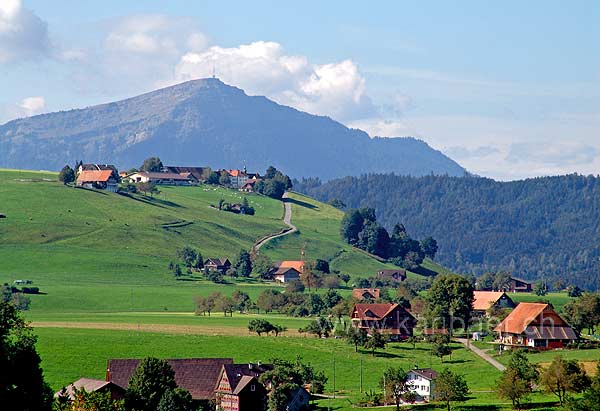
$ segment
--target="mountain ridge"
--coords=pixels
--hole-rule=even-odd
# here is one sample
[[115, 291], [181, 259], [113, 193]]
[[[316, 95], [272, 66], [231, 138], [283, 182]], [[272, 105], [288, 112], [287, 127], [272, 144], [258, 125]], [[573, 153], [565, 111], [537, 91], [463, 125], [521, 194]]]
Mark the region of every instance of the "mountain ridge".
[[166, 162], [231, 167], [246, 165], [252, 169], [263, 169], [272, 164], [293, 176], [318, 176], [325, 180], [342, 176], [376, 172], [393, 172], [412, 175], [443, 174], [461, 176], [467, 171], [442, 153], [429, 147], [425, 142], [410, 137], [396, 138], [371, 137], [363, 131], [349, 128], [329, 117], [313, 115], [272, 101], [263, 96], [249, 96], [241, 89], [227, 85], [215, 78], [189, 81], [114, 102], [13, 120], [0, 126], [0, 166], [10, 168], [49, 169], [57, 170], [76, 159], [92, 162], [111, 162], [122, 168], [136, 167], [149, 155], [158, 155]]

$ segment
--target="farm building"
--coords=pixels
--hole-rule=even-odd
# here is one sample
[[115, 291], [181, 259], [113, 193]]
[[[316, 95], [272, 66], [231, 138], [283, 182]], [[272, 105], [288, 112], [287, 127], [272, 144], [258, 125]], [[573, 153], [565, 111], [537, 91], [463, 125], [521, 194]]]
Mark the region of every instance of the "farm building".
[[75, 399], [74, 395], [76, 390], [84, 390], [89, 393], [93, 392], [106, 393], [110, 393], [110, 397], [114, 400], [119, 400], [123, 398], [125, 394], [125, 389], [109, 381], [98, 380], [86, 378], [81, 378], [54, 394], [55, 398], [66, 396], [71, 400]]
[[[166, 360], [172, 368], [175, 374], [175, 379], [177, 386], [189, 391], [194, 401], [198, 403], [207, 403], [216, 399], [215, 391], [222, 369], [225, 364], [233, 364], [233, 359], [229, 358], [192, 358], [188, 359], [174, 359]], [[110, 359], [108, 363], [106, 374], [106, 380], [126, 389], [130, 379], [141, 361], [137, 359]]]
[[171, 166], [167, 166], [162, 170], [167, 173], [184, 175], [189, 173], [194, 177], [197, 182], [203, 182], [207, 180], [212, 171], [210, 167], [193, 167]]
[[273, 271], [271, 275], [276, 282], [287, 283], [291, 281], [298, 280], [300, 279], [300, 272], [294, 268], [290, 267], [283, 267]]
[[231, 268], [231, 261], [227, 258], [208, 258], [204, 263], [204, 271], [218, 271], [224, 274]]
[[406, 270], [400, 269], [395, 270], [389, 269], [385, 269], [377, 272], [377, 279], [383, 280], [385, 281], [389, 281], [393, 283], [399, 283], [406, 280], [407, 277]]
[[356, 328], [364, 329], [368, 332], [374, 329], [383, 334], [393, 341], [403, 340], [413, 335], [413, 330], [415, 326], [416, 322], [415, 318], [406, 310], [398, 304], [387, 303], [375, 304], [367, 304], [359, 303], [354, 306], [351, 317], [352, 325]]
[[188, 185], [193, 185], [198, 183], [198, 181], [193, 174], [187, 172], [181, 173], [172, 173], [150, 172], [137, 172], [128, 176], [129, 181], [132, 183], [151, 183], [157, 185], [173, 185], [177, 186]]
[[225, 411], [251, 411], [264, 409], [267, 397], [267, 390], [258, 380], [261, 374], [273, 368], [270, 366], [249, 363], [251, 364], [226, 364], [222, 367], [215, 392], [216, 398], [217, 409]]
[[417, 395], [417, 401], [430, 401], [434, 399], [435, 380], [438, 374], [435, 370], [428, 368], [424, 369], [413, 369], [408, 372], [408, 382], [411, 386], [410, 390]]
[[299, 272], [300, 273], [302, 273], [304, 268], [304, 261], [290, 260], [286, 260], [288, 261], [279, 261], [274, 263], [273, 269], [278, 270], [282, 268], [292, 268]]
[[369, 300], [373, 301], [379, 299], [380, 297], [380, 289], [374, 288], [355, 288], [352, 292], [352, 297], [358, 300]]
[[513, 308], [517, 306], [512, 299], [504, 292], [482, 291], [474, 291], [473, 313], [479, 315], [486, 315], [491, 308]]
[[577, 335], [570, 325], [557, 314], [550, 304], [538, 303], [519, 303], [516, 308], [493, 330], [499, 335], [496, 343], [506, 347], [531, 347], [539, 349], [546, 349], [561, 348], [567, 344], [578, 339]]
[[117, 192], [118, 183], [119, 179], [118, 176], [114, 170], [108, 169], [110, 170], [84, 170], [77, 175], [76, 186], [94, 189], [105, 190], [113, 192]]

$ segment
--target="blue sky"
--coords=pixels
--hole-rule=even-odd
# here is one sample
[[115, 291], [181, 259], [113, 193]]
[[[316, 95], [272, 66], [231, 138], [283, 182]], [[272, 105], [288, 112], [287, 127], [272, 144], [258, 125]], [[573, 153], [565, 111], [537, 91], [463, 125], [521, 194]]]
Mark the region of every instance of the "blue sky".
[[0, 123], [18, 117], [112, 101], [171, 84], [212, 74], [213, 66], [221, 80], [244, 89], [250, 94], [265, 94], [276, 101], [318, 114], [328, 115], [348, 125], [364, 129], [374, 136], [416, 136], [451, 156], [473, 172], [502, 180], [574, 172], [599, 174], [600, 163], [600, 2], [532, 1], [528, 2], [436, 1], [381, 1], [375, 5], [357, 1], [297, 2], [265, 1], [214, 2], [202, 1], [84, 1], [0, 0]]

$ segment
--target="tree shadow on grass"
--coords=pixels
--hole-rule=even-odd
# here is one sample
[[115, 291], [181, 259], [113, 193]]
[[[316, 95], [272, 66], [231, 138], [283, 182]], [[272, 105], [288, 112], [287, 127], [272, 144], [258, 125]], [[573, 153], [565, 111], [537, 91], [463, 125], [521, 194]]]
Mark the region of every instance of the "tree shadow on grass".
[[314, 210], [318, 209], [318, 207], [312, 204], [299, 200], [291, 198], [285, 198], [281, 200], [286, 203], [290, 203], [295, 204], [302, 207], [308, 208], [312, 210]]
[[453, 360], [451, 359], [449, 360], [444, 360], [443, 364], [460, 364], [468, 362], [469, 361], [461, 359], [457, 359]]

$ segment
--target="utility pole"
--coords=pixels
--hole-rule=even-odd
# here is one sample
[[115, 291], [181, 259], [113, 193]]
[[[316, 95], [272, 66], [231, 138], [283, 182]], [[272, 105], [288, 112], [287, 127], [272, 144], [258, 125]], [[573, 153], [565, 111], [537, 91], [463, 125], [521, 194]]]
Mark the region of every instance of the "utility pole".
[[360, 393], [363, 393], [363, 362], [361, 357], [360, 362]]
[[335, 400], [336, 396], [336, 378], [335, 355], [334, 353], [333, 362], [333, 397]]

